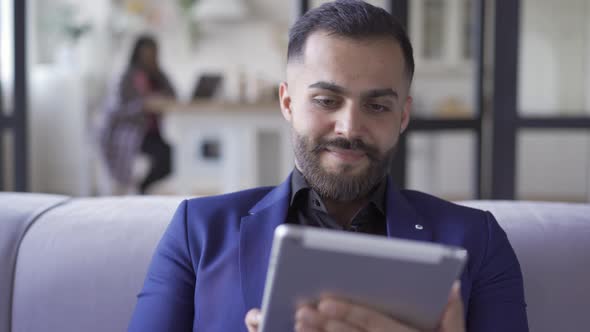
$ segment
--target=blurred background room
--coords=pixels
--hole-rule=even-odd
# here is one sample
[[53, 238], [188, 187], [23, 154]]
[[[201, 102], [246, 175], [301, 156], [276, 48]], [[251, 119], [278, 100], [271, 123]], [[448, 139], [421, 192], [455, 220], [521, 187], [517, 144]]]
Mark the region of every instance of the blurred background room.
[[[117, 88], [129, 62], [133, 47], [139, 35], [152, 35], [157, 42], [159, 66], [174, 87], [175, 97], [158, 102], [161, 135], [171, 149], [171, 170], [167, 176], [148, 188], [147, 194], [188, 196], [217, 194], [262, 185], [278, 185], [293, 167], [288, 126], [280, 114], [277, 92], [278, 83], [284, 79], [289, 26], [301, 13], [326, 1], [313, 0], [0, 0], [0, 191], [23, 191], [64, 194], [71, 196], [97, 196], [139, 193], [138, 185], [149, 171], [151, 160], [140, 152], [133, 159], [131, 185], [120, 189], [105, 164], [99, 144], [109, 98]], [[590, 202], [590, 0], [373, 0], [369, 2], [392, 11], [407, 27], [414, 46], [416, 69], [412, 94], [414, 98], [413, 120], [402, 142], [391, 173], [400, 187], [424, 191], [450, 200], [503, 199]]]

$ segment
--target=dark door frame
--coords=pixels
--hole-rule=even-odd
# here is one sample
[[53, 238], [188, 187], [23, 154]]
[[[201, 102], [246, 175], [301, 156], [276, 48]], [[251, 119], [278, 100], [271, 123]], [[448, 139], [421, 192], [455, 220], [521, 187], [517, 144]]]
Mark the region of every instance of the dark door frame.
[[[27, 64], [27, 0], [13, 0], [14, 12], [14, 90], [14, 104], [10, 113], [5, 112], [3, 102], [0, 97], [0, 166], [2, 166], [0, 174], [0, 190], [11, 190], [24, 192], [28, 190], [28, 137], [27, 114], [28, 101]], [[13, 136], [13, 155], [11, 159], [13, 160], [13, 167], [14, 188], [6, 188], [4, 181], [5, 171], [3, 168], [4, 164], [4, 132], [11, 132]]]

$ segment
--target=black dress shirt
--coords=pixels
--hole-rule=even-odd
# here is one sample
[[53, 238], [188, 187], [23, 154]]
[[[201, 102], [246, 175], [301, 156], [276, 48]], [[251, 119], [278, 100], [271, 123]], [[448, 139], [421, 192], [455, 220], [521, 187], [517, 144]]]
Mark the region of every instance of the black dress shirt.
[[295, 169], [292, 176], [291, 183], [291, 197], [287, 223], [325, 228], [339, 230], [344, 230], [379, 235], [387, 235], [386, 224], [385, 199], [386, 180], [381, 181], [369, 195], [369, 201], [363, 208], [359, 210], [348, 225], [341, 225], [333, 218], [329, 214], [320, 195], [310, 187], [307, 181], [299, 170]]

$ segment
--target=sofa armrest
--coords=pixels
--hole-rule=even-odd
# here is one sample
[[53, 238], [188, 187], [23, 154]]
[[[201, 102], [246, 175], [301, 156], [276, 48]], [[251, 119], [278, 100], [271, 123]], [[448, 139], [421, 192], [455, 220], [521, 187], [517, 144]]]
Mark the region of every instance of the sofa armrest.
[[22, 239], [29, 228], [38, 218], [42, 214], [56, 206], [68, 201], [68, 196], [37, 194], [13, 193], [0, 193], [0, 204], [1, 208], [0, 227], [0, 295], [0, 331], [10, 331], [11, 327], [12, 294], [14, 279], [14, 274], [18, 250]]

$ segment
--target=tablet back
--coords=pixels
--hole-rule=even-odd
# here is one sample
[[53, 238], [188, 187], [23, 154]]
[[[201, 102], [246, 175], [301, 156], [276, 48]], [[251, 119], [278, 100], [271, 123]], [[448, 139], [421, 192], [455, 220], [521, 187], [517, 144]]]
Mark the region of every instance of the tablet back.
[[466, 260], [466, 250], [430, 243], [388, 238], [378, 236], [289, 225], [281, 225], [276, 229], [269, 265], [262, 306], [263, 316], [261, 332], [293, 331], [295, 310], [299, 304], [313, 302], [324, 295], [329, 295], [372, 307], [419, 328], [430, 329], [436, 327], [448, 299], [448, 295], [453, 282], [457, 279]]

